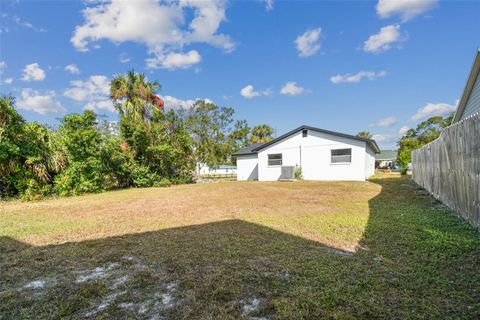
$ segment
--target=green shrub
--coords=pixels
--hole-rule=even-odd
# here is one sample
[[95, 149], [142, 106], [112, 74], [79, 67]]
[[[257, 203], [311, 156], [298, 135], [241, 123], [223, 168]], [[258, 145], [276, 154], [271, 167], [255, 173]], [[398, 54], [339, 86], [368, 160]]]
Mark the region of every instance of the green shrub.
[[81, 162], [74, 162], [63, 172], [55, 177], [54, 191], [61, 196], [77, 195], [90, 192], [100, 192], [105, 190], [104, 183], [105, 179], [100, 161], [92, 159], [83, 163]]
[[159, 181], [162, 179], [155, 173], [150, 171], [148, 167], [144, 166], [136, 166], [133, 171], [132, 174], [132, 185], [136, 187], [151, 187], [153, 186], [155, 182]]
[[295, 170], [295, 179], [300, 180], [304, 179], [303, 178], [302, 173], [302, 169], [301, 167], [297, 167]]
[[172, 184], [170, 180], [166, 178], [163, 178], [159, 181], [154, 182], [153, 186], [156, 187], [167, 187], [171, 185]]

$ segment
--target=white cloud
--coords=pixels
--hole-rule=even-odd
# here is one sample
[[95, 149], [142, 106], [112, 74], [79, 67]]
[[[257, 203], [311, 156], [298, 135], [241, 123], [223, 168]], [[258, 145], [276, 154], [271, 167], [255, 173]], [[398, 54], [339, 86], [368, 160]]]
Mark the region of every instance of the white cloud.
[[108, 77], [101, 75], [94, 75], [85, 80], [78, 80], [70, 81], [70, 88], [66, 89], [64, 93], [64, 96], [76, 101], [85, 103], [84, 109], [98, 112], [106, 110], [112, 112], [116, 112], [113, 104], [110, 99], [110, 80]]
[[308, 57], [313, 55], [319, 50], [321, 46], [320, 42], [321, 34], [321, 28], [314, 29], [308, 30], [306, 32], [298, 36], [295, 41], [294, 41], [300, 57]]
[[88, 51], [90, 43], [104, 39], [117, 43], [132, 41], [146, 45], [148, 53], [156, 55], [153, 59], [161, 58], [158, 63], [154, 63], [150, 60], [150, 66], [164, 67], [163, 60], [168, 58], [173, 51], [176, 55], [188, 56], [190, 63], [180, 63], [181, 67], [186, 67], [193, 64], [191, 60], [199, 60], [200, 55], [196, 51], [185, 54], [182, 53], [184, 46], [194, 43], [204, 43], [219, 47], [228, 52], [234, 51], [235, 45], [229, 36], [219, 33], [220, 24], [226, 19], [225, 12], [227, 3], [223, 0], [208, 1], [183, 0], [168, 2], [160, 2], [155, 0], [133, 1], [112, 0], [97, 2], [82, 11], [86, 23], [76, 27], [71, 40], [74, 47], [80, 51]]
[[381, 127], [389, 127], [397, 123], [397, 120], [393, 117], [388, 117], [383, 119], [382, 119], [378, 122], [378, 126]]
[[407, 126], [403, 126], [399, 129], [398, 134], [403, 136], [407, 131], [411, 129], [411, 128]]
[[130, 62], [131, 60], [131, 58], [125, 53], [121, 53], [119, 57], [119, 59], [120, 63], [124, 64]]
[[13, 83], [13, 78], [5, 78], [4, 81], [5, 84], [9, 84]]
[[425, 106], [417, 110], [417, 111], [411, 118], [412, 121], [417, 121], [421, 119], [425, 119], [434, 116], [443, 116], [452, 112], [456, 110], [457, 106], [456, 104], [454, 105], [449, 104], [445, 103], [427, 103]]
[[165, 107], [170, 108], [188, 108], [192, 106], [195, 101], [196, 100], [191, 99], [185, 100], [179, 99], [172, 96], [160, 96], [163, 101], [164, 101], [165, 105]]
[[99, 113], [103, 110], [106, 110], [112, 112], [116, 112], [116, 110], [111, 100], [101, 100], [99, 101], [94, 101], [90, 102], [85, 105], [84, 110], [90, 110]]
[[0, 74], [3, 74], [4, 70], [5, 70], [7, 65], [5, 61], [0, 61]]
[[248, 98], [252, 98], [258, 96], [262, 95], [261, 94], [260, 92], [254, 91], [253, 85], [247, 85], [247, 86], [241, 89], [240, 94], [244, 97]]
[[146, 59], [147, 64], [147, 68], [151, 69], [155, 69], [160, 68], [172, 70], [177, 69], [185, 69], [189, 68], [194, 65], [200, 63], [201, 57], [199, 53], [195, 50], [192, 50], [187, 53], [169, 53], [166, 55], [161, 54], [153, 58]]
[[374, 134], [372, 137], [372, 139], [376, 141], [378, 143], [390, 143], [398, 141], [399, 138], [398, 135], [394, 134]]
[[23, 74], [21, 80], [26, 81], [42, 81], [46, 78], [45, 73], [39, 66], [38, 63], [31, 63], [33, 64], [26, 65], [23, 70]]
[[63, 113], [67, 111], [59, 102], [54, 99], [56, 95], [54, 91], [48, 91], [42, 94], [29, 88], [23, 89], [20, 94], [20, 98], [17, 100], [16, 105], [19, 109], [31, 111], [38, 113], [43, 115], [47, 113]]
[[274, 0], [264, 0], [265, 4], [265, 7], [266, 11], [272, 11], [274, 7]]
[[79, 74], [80, 72], [79, 68], [74, 64], [70, 64], [65, 67], [65, 71], [66, 71], [72, 74]]
[[198, 98], [196, 99], [190, 99], [184, 100], [171, 96], [158, 96], [164, 101], [166, 109], [167, 108], [182, 108], [187, 109], [191, 107], [197, 100], [203, 100], [208, 103], [213, 103], [213, 101], [207, 98], [203, 99]]
[[434, 8], [437, 4], [438, 0], [379, 0], [377, 4], [376, 9], [377, 13], [380, 18], [387, 18], [392, 16], [397, 15], [405, 22], [417, 16]]
[[410, 131], [410, 127], [406, 126], [402, 126], [398, 131], [398, 132], [382, 134], [374, 134], [372, 137], [375, 141], [381, 145], [386, 145], [391, 146], [392, 143], [396, 143], [409, 129]]
[[287, 82], [281, 89], [280, 93], [283, 94], [293, 96], [299, 95], [305, 92], [305, 89], [302, 87], [296, 85], [296, 82]]
[[389, 25], [381, 28], [378, 33], [370, 36], [364, 43], [363, 49], [365, 52], [378, 53], [388, 50], [396, 43], [400, 43], [406, 40], [406, 37], [401, 35], [400, 29], [400, 25]]
[[386, 75], [386, 71], [380, 71], [376, 72], [372, 71], [361, 71], [357, 73], [352, 75], [353, 74], [346, 74], [342, 75], [338, 74], [330, 78], [331, 82], [335, 84], [344, 83], [357, 83], [361, 81], [361, 80], [365, 78], [369, 80], [373, 80], [378, 78], [383, 77]]
[[79, 80], [75, 80], [70, 82], [71, 87], [64, 92], [64, 96], [65, 96], [77, 101], [88, 101], [103, 100], [109, 96], [110, 90], [110, 81], [108, 77], [101, 75], [92, 75], [86, 81]]
[[[6, 20], [8, 19], [12, 21], [15, 24], [21, 27], [24, 27], [32, 30], [36, 32], [46, 32], [47, 30], [43, 28], [38, 28], [36, 27], [31, 23], [27, 21], [23, 20], [19, 17], [14, 15], [15, 16], [10, 16], [6, 14], [2, 14], [2, 18]], [[7, 32], [9, 32], [9, 28], [4, 26], [2, 26], [0, 31]]]
[[271, 90], [255, 91], [253, 85], [250, 84], [241, 89], [240, 93], [243, 97], [251, 99], [249, 98], [251, 98], [259, 96], [267, 96], [271, 94]]

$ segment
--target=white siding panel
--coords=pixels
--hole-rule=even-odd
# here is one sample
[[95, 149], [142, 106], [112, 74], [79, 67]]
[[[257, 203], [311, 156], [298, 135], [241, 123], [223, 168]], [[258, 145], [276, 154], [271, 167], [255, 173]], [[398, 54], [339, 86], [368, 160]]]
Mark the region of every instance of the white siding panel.
[[477, 77], [472, 90], [465, 106], [465, 108], [460, 119], [461, 120], [462, 120], [478, 112], [480, 112], [480, 75], [477, 75]]
[[250, 155], [243, 155], [237, 157], [237, 181], [248, 180], [258, 180], [258, 158], [256, 154]]

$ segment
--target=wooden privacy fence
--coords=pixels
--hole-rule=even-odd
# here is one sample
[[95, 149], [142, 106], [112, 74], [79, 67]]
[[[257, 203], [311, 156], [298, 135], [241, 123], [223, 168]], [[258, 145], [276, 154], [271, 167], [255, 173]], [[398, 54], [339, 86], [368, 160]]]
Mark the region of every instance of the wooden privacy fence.
[[480, 227], [480, 113], [456, 123], [444, 130], [438, 139], [412, 152], [413, 177], [414, 181], [431, 193], [442, 202], [478, 228]]

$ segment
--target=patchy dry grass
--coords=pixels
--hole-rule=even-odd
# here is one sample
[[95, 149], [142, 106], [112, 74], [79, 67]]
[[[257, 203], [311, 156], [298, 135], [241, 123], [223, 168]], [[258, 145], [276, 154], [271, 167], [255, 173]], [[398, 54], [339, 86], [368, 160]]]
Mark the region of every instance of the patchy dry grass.
[[441, 207], [430, 207], [428, 196], [418, 195], [409, 179], [393, 175], [381, 175], [369, 182], [342, 182], [248, 183], [224, 182], [157, 189], [132, 189], [79, 197], [52, 199], [34, 203], [10, 202], [0, 204], [0, 318], [134, 318], [213, 319], [388, 318], [479, 318], [480, 311], [480, 238], [477, 232]]

